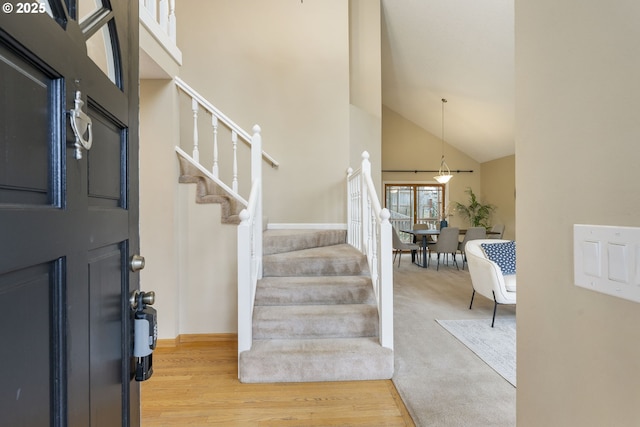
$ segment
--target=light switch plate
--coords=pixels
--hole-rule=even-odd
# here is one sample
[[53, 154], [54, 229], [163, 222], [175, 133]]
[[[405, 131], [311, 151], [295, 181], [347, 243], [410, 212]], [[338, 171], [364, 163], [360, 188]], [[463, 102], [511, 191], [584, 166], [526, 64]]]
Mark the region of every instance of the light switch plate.
[[626, 227], [574, 224], [574, 281], [575, 285], [595, 291], [640, 303], [640, 227]]

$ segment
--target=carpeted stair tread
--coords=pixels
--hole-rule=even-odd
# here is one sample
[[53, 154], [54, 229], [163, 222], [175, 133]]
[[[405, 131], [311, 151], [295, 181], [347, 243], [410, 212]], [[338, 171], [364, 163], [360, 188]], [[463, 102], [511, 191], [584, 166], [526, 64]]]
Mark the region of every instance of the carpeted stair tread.
[[377, 338], [345, 338], [341, 339], [265, 340], [254, 340], [252, 349], [240, 354], [239, 361], [241, 368], [240, 382], [246, 383], [340, 381], [388, 379], [392, 378], [394, 367], [393, 351], [380, 345]]
[[334, 245], [308, 249], [291, 252], [268, 255], [263, 257], [263, 277], [304, 276], [328, 276], [359, 275], [368, 273], [367, 261], [366, 256], [348, 244]]
[[241, 382], [251, 383], [270, 382], [336, 381], [388, 379], [393, 375], [394, 365], [393, 351], [379, 344], [379, 316], [366, 256], [346, 242], [346, 230], [299, 230], [267, 230], [263, 237], [263, 275], [257, 284], [253, 314], [252, 348], [239, 354], [239, 377]]
[[342, 304], [338, 305], [284, 306], [254, 306], [253, 321], [253, 339], [292, 339], [315, 338], [370, 337], [378, 335], [378, 315], [376, 306], [365, 304]]
[[332, 304], [354, 304], [359, 303], [374, 304], [375, 300], [371, 280], [369, 276], [304, 276], [302, 277], [265, 277], [259, 281], [256, 290], [255, 305], [289, 305]]
[[346, 230], [327, 230], [286, 229], [282, 230], [269, 230], [263, 234], [263, 254], [266, 255], [302, 250], [317, 247], [337, 245], [346, 243]]

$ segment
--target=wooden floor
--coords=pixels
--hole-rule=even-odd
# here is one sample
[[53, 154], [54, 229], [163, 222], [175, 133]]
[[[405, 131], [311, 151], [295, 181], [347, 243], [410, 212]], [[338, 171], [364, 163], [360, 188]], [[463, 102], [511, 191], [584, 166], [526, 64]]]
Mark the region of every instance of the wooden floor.
[[175, 347], [157, 347], [153, 357], [154, 376], [142, 384], [142, 427], [178, 426], [415, 426], [397, 392], [391, 380], [370, 381], [262, 384], [241, 384], [237, 378], [237, 343], [233, 341], [180, 343]]

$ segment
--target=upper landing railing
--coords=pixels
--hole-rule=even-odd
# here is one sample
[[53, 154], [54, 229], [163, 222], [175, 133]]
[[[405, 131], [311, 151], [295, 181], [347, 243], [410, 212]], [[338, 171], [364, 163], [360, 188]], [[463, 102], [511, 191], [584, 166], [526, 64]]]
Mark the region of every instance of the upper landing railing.
[[176, 23], [175, 0], [139, 0], [139, 19], [142, 24], [153, 36], [157, 41], [173, 58], [178, 64], [182, 64], [182, 52], [177, 48], [176, 33]]

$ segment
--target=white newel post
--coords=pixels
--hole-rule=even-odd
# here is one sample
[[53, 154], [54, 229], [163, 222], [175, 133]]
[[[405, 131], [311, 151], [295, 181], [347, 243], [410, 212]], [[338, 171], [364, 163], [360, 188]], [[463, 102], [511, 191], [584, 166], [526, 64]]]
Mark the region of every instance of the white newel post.
[[389, 209], [383, 208], [380, 214], [381, 225], [380, 230], [380, 246], [381, 250], [379, 255], [380, 271], [379, 283], [381, 284], [380, 289], [381, 299], [380, 312], [380, 329], [381, 345], [387, 348], [394, 349], [393, 320], [393, 290], [392, 241], [392, 226], [389, 220], [390, 214]]
[[347, 170], [347, 235], [348, 243], [355, 247], [357, 247], [355, 243], [355, 239], [353, 223], [353, 216], [354, 212], [353, 201], [353, 180], [352, 176], [353, 174], [353, 170], [350, 166]]
[[369, 159], [369, 153], [365, 150], [362, 154], [362, 159], [360, 183], [361, 189], [361, 217], [362, 221], [361, 226], [362, 229], [361, 234], [361, 250], [368, 254], [370, 250], [370, 227], [369, 225], [371, 221], [368, 188], [366, 181], [366, 176], [371, 174], [371, 165]]
[[251, 283], [251, 251], [246, 250], [251, 238], [250, 213], [244, 208], [239, 214], [241, 222], [238, 227], [237, 261], [238, 277], [238, 354], [251, 348], [252, 338], [252, 320]]
[[261, 261], [258, 264], [258, 279], [262, 278], [262, 241], [263, 219], [263, 213], [262, 196], [263, 192], [262, 169], [262, 145], [261, 128], [257, 124], [253, 126], [253, 132], [251, 144], [251, 175], [252, 185], [256, 180], [260, 180], [260, 190], [257, 201], [256, 208], [256, 216], [254, 219], [254, 237], [256, 256], [256, 258]]
[[192, 158], [197, 162], [199, 162], [198, 131], [198, 103], [196, 99], [192, 98], [193, 125], [193, 152]]

